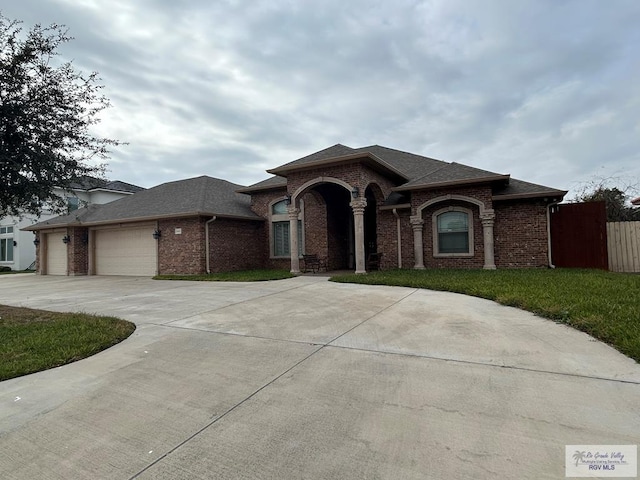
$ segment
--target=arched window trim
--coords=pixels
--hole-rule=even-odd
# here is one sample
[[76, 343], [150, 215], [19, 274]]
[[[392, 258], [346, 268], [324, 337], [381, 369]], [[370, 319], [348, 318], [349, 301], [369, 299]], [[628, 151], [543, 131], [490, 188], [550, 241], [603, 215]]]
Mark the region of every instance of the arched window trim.
[[[432, 214], [433, 244], [433, 257], [439, 258], [450, 257], [473, 257], [475, 252], [474, 245], [474, 230], [473, 226], [474, 222], [473, 211], [467, 208], [456, 206], [450, 206], [439, 209]], [[454, 211], [461, 212], [468, 215], [468, 237], [469, 251], [464, 253], [441, 253], [439, 246], [438, 218], [441, 214]]]
[[[286, 259], [291, 258], [289, 254], [275, 256], [275, 239], [274, 224], [280, 222], [290, 222], [288, 214], [273, 214], [273, 207], [278, 203], [286, 200], [285, 196], [278, 198], [269, 203], [268, 207], [269, 221], [269, 254], [271, 259]], [[302, 228], [298, 228], [302, 239], [299, 243], [299, 248], [301, 252], [305, 251], [304, 246], [305, 240], [304, 217], [304, 201], [300, 199], [299, 204], [300, 213], [298, 215], [298, 219]]]

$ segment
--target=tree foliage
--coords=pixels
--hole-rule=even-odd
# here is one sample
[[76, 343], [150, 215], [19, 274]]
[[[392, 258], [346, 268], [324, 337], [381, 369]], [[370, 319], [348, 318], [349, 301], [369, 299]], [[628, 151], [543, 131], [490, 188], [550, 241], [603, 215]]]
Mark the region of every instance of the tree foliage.
[[58, 50], [61, 45], [72, 40], [63, 26], [55, 24], [45, 27], [38, 25], [23, 33], [21, 22], [8, 19], [0, 13], [0, 179], [0, 216], [25, 213], [39, 214], [45, 205], [62, 208], [62, 199], [54, 194], [54, 187], [66, 189], [83, 176], [101, 176], [105, 170], [102, 162], [108, 155], [110, 147], [120, 144], [118, 141], [94, 136], [91, 131], [93, 125], [99, 122], [98, 114], [111, 104], [100, 92], [103, 87], [96, 71], [86, 75], [76, 70], [71, 62], [60, 62]]
[[635, 189], [630, 186], [622, 187], [609, 185], [610, 180], [601, 180], [601, 181], [593, 183], [583, 189], [583, 191], [577, 196], [575, 200], [581, 202], [605, 201], [607, 221], [611, 222], [632, 221], [640, 221], [640, 208], [634, 208], [629, 201], [631, 197], [627, 192]]

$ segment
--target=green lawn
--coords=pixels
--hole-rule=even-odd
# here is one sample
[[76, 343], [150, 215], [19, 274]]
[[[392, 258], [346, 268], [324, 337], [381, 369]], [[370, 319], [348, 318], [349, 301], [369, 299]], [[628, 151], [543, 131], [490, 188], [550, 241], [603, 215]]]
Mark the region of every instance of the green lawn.
[[152, 278], [158, 280], [179, 280], [202, 281], [221, 281], [248, 282], [277, 280], [291, 278], [295, 276], [286, 270], [246, 270], [248, 271], [227, 272], [197, 275], [159, 275]]
[[444, 270], [436, 269], [423, 271], [409, 270], [399, 270], [375, 272], [364, 275], [344, 275], [332, 277], [331, 281], [366, 284], [403, 286], [455, 292], [489, 299], [505, 305], [517, 307], [571, 326], [587, 333], [611, 345], [626, 355], [640, 362], [640, 275], [614, 273], [597, 270], [563, 269], [515, 269], [488, 271], [480, 270]]
[[102, 317], [84, 314], [59, 313], [0, 305], [0, 381], [59, 366], [93, 355], [127, 338], [136, 329], [132, 323], [111, 317]]

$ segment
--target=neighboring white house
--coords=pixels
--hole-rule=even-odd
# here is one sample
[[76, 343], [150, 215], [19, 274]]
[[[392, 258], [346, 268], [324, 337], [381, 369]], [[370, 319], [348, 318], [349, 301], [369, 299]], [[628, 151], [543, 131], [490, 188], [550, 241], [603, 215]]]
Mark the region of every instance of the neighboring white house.
[[[0, 267], [9, 267], [13, 270], [26, 270], [35, 262], [36, 252], [34, 242], [34, 233], [20, 230], [23, 228], [59, 215], [45, 209], [39, 217], [27, 214], [20, 217], [10, 216], [0, 218]], [[69, 212], [91, 204], [105, 204], [143, 190], [143, 188], [138, 186], [119, 181], [110, 181], [87, 177], [80, 183], [73, 184], [69, 192], [62, 189], [56, 189], [56, 193], [61, 197], [66, 199]]]

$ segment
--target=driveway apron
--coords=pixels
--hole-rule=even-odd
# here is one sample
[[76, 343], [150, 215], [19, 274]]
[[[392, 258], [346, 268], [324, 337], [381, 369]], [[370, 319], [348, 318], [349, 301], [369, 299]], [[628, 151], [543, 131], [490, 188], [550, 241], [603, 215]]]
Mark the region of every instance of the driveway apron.
[[138, 277], [62, 277], [26, 275], [0, 275], [0, 304], [111, 315], [133, 321], [138, 327], [129, 339], [97, 355], [65, 366], [0, 383], [0, 479], [259, 478], [378, 478], [563, 479], [565, 444], [638, 444], [640, 428], [640, 365], [585, 334], [516, 309], [463, 295], [407, 288], [336, 284], [323, 277], [305, 276], [274, 282], [234, 283], [159, 281]]

